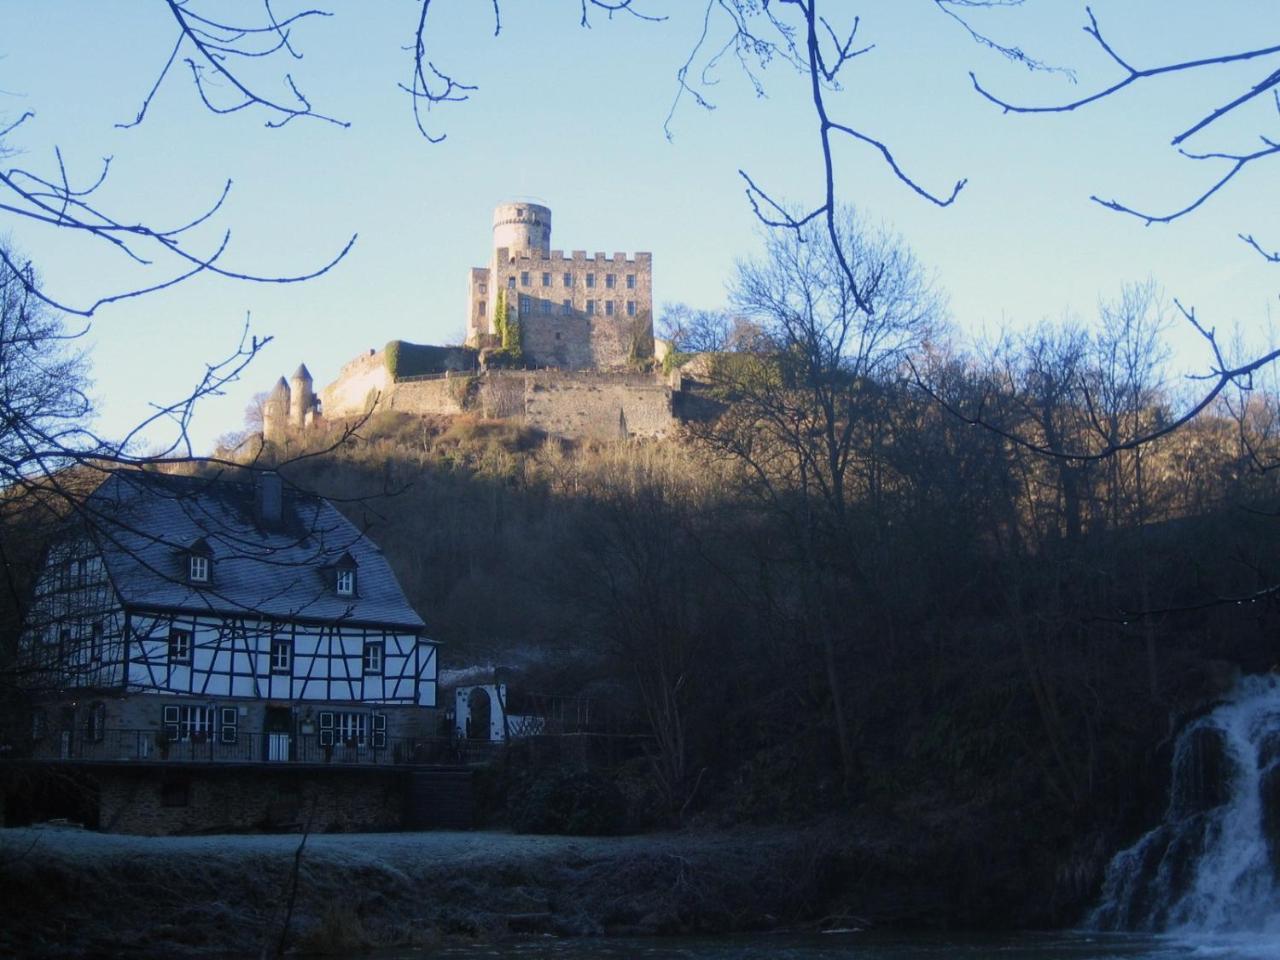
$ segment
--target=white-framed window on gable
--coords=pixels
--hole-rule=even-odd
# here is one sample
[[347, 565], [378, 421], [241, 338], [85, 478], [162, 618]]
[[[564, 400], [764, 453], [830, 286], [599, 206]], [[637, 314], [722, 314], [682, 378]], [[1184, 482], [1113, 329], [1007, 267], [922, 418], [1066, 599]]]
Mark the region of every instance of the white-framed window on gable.
[[168, 641], [168, 659], [171, 664], [190, 664], [192, 657], [192, 634], [190, 630], [175, 628], [170, 631]]
[[192, 554], [189, 556], [188, 577], [191, 583], [207, 583], [209, 580], [209, 558], [198, 554]]
[[365, 641], [362, 656], [364, 674], [371, 675], [381, 674], [383, 670], [384, 656], [384, 647], [381, 641]]
[[292, 665], [292, 643], [287, 639], [273, 639], [271, 644], [270, 665], [271, 674], [282, 674], [287, 675], [291, 673]]

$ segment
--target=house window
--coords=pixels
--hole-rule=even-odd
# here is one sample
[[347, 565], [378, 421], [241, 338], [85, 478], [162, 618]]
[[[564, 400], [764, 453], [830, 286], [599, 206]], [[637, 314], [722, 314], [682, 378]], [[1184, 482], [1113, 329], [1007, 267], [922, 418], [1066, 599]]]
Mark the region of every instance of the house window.
[[85, 731], [86, 739], [92, 742], [101, 742], [104, 738], [105, 731], [106, 709], [105, 704], [101, 702], [95, 702], [90, 706], [86, 716]]
[[636, 285], [636, 277], [633, 273], [626, 276], [626, 285], [628, 289], [634, 289]]
[[586, 303], [586, 311], [587, 315], [594, 315], [595, 311], [595, 301], [588, 300]]
[[214, 730], [215, 712], [213, 706], [189, 705], [166, 705], [163, 709], [164, 732], [169, 741], [200, 741], [208, 738]]
[[191, 631], [181, 629], [173, 629], [170, 633], [168, 643], [168, 658], [171, 663], [191, 663], [192, 641]]
[[192, 555], [189, 558], [189, 580], [194, 583], [207, 583], [209, 580], [209, 560], [206, 556]]
[[635, 301], [627, 301], [626, 307], [626, 311], [628, 316], [636, 316], [636, 305]]
[[363, 673], [368, 674], [381, 674], [383, 670], [383, 644], [379, 642], [365, 642], [363, 649]]
[[368, 745], [378, 748], [386, 747], [386, 715], [379, 713], [368, 714], [355, 712], [333, 711], [321, 711], [319, 715], [319, 737], [321, 746], [345, 745], [351, 747], [362, 747]]
[[477, 308], [477, 315], [484, 318], [487, 314], [487, 306], [486, 301], [478, 301]]
[[586, 273], [586, 287], [591, 288], [595, 287], [595, 273]]
[[548, 272], [542, 272], [542, 287], [549, 287], [551, 284], [551, 274]]
[[287, 674], [291, 673], [292, 651], [292, 644], [287, 640], [273, 640], [271, 647], [271, 674]]
[[103, 641], [103, 623], [100, 619], [91, 623], [90, 646], [90, 659], [94, 661], [101, 661], [103, 651], [102, 647]]
[[615, 288], [616, 278], [614, 274], [611, 273], [606, 275], [605, 280], [605, 284], [606, 288], [611, 289]]
[[540, 301], [540, 313], [547, 314], [551, 313], [551, 301], [544, 299]]
[[354, 569], [347, 568], [338, 570], [336, 574], [335, 588], [338, 595], [343, 596], [350, 597], [355, 595], [356, 582], [355, 578], [356, 574]]
[[605, 311], [606, 315], [612, 316], [614, 313], [614, 301], [610, 300], [605, 302]]
[[571, 272], [565, 272], [563, 275], [563, 285], [566, 287], [571, 287], [573, 283], [573, 276]]
[[530, 277], [529, 272], [523, 271], [520, 275], [520, 285], [526, 287], [530, 285]]
[[220, 723], [219, 742], [226, 744], [234, 744], [238, 742], [238, 709], [234, 707], [223, 707], [219, 709], [220, 717]]

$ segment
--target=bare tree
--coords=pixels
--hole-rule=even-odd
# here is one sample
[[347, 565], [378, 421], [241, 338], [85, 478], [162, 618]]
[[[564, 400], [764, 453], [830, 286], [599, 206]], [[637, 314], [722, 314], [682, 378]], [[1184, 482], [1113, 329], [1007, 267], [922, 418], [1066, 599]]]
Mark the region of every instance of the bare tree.
[[[695, 434], [714, 451], [740, 464], [750, 489], [794, 534], [789, 550], [804, 597], [796, 613], [800, 635], [819, 651], [846, 788], [851, 789], [858, 767], [846, 708], [847, 678], [842, 674], [851, 623], [841, 612], [853, 602], [873, 602], [870, 544], [860, 536], [860, 507], [871, 507], [883, 488], [883, 388], [895, 378], [906, 357], [940, 331], [942, 306], [914, 258], [899, 239], [862, 221], [854, 210], [845, 209], [839, 219], [836, 245], [816, 223], [799, 230], [775, 228], [767, 235], [765, 258], [741, 264], [733, 293], [734, 306], [764, 330], [768, 348], [717, 366], [716, 385], [730, 402], [726, 412], [712, 424], [694, 427]], [[863, 308], [868, 293], [878, 305], [874, 313]], [[853, 270], [854, 282], [847, 281], [845, 266]]]

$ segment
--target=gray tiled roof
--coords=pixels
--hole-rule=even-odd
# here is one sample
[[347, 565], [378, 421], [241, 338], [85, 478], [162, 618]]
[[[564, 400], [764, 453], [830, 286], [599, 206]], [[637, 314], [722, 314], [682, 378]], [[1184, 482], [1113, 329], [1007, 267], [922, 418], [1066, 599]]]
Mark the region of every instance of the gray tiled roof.
[[[276, 530], [264, 530], [255, 523], [254, 492], [250, 484], [119, 470], [102, 483], [88, 500], [85, 512], [114, 586], [125, 605], [197, 613], [217, 613], [392, 627], [417, 632], [424, 622], [410, 606], [381, 551], [326, 500], [285, 487], [283, 521]], [[357, 597], [337, 596], [331, 566], [348, 552], [357, 564]], [[189, 550], [201, 540], [211, 557], [211, 579], [206, 586], [187, 583]]]

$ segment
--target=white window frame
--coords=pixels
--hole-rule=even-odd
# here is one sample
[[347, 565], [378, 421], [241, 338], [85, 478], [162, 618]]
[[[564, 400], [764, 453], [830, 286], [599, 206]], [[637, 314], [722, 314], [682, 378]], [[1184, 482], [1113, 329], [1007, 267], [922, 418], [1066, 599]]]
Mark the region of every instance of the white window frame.
[[384, 672], [385, 658], [384, 644], [380, 641], [366, 641], [363, 646], [362, 655], [363, 673], [367, 675], [380, 675]]
[[338, 596], [349, 597], [354, 597], [356, 593], [356, 571], [352, 568], [344, 568], [336, 571], [335, 582], [335, 591]]
[[197, 554], [193, 554], [189, 556], [188, 576], [190, 582], [195, 583], [208, 583], [209, 579], [210, 567], [209, 558], [205, 556]]
[[188, 664], [192, 663], [193, 631], [182, 628], [171, 628], [168, 639], [167, 652], [168, 659], [171, 664]]
[[292, 655], [293, 651], [291, 641], [284, 638], [272, 640], [270, 652], [270, 673], [287, 675], [291, 674], [293, 660]]
[[207, 705], [180, 705], [170, 704], [163, 707], [163, 721], [165, 731], [170, 741], [191, 741], [195, 735], [204, 735], [206, 739], [211, 739], [215, 733], [215, 707]]

